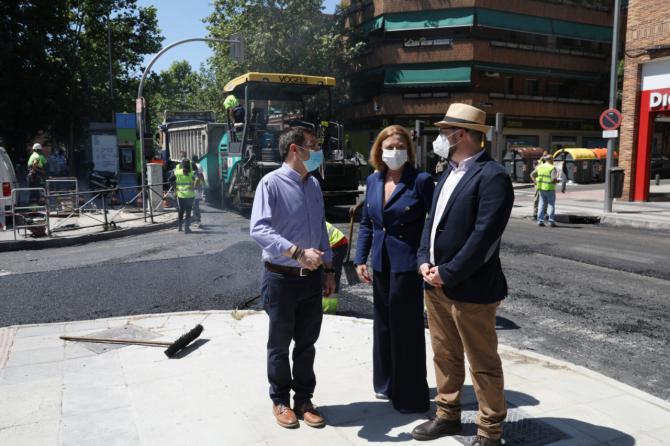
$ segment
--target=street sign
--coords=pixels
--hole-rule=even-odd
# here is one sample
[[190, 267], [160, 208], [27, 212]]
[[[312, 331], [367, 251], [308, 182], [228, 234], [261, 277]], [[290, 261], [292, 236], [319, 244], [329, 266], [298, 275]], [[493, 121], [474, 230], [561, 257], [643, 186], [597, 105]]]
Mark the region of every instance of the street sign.
[[614, 129], [616, 130], [604, 130], [602, 133], [604, 139], [617, 138], [618, 136], [618, 130]]
[[611, 108], [602, 112], [600, 116], [599, 121], [600, 125], [603, 130], [613, 130], [618, 129], [621, 124], [622, 116], [620, 112], [617, 109]]

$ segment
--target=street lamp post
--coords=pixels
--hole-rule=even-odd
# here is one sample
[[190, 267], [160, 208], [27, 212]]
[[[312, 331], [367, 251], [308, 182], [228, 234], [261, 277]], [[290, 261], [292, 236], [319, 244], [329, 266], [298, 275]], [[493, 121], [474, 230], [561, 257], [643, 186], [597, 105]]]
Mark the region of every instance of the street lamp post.
[[138, 126], [140, 146], [141, 166], [141, 175], [142, 197], [144, 218], [146, 222], [146, 214], [145, 181], [144, 136], [144, 116], [145, 106], [143, 96], [143, 92], [144, 84], [153, 64], [166, 52], [173, 47], [186, 43], [193, 42], [206, 42], [229, 43], [237, 45], [241, 45], [241, 41], [233, 39], [201, 38], [190, 38], [175, 42], [161, 49], [152, 59], [144, 71], [138, 87], [137, 102], [138, 106], [136, 107]]

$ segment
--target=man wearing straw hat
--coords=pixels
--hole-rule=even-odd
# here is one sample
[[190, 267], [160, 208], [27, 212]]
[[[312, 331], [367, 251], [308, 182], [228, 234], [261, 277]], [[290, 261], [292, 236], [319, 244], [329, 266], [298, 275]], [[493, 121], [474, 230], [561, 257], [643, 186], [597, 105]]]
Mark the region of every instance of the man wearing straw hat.
[[501, 445], [502, 423], [506, 416], [502, 363], [498, 354], [495, 317], [497, 307], [507, 294], [507, 286], [499, 258], [500, 241], [511, 213], [514, 197], [512, 185], [508, 173], [483, 150], [485, 134], [491, 129], [486, 124], [486, 112], [466, 104], [454, 103], [449, 108], [444, 119], [436, 124], [441, 130], [433, 145], [434, 153], [450, 161], [436, 188], [431, 210], [424, 227], [417, 262], [425, 283], [424, 299], [427, 309], [437, 383], [437, 417], [415, 427], [411, 435], [418, 440], [428, 440], [461, 433], [461, 409], [460, 398], [465, 377], [464, 355], [467, 355], [474, 389], [478, 402], [477, 433], [471, 444], [481, 446]]

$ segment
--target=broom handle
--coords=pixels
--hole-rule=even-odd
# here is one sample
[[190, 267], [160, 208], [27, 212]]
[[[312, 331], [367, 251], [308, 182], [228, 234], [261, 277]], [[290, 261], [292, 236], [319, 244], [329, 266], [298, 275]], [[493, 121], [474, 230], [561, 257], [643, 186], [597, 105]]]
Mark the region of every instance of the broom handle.
[[106, 338], [84, 337], [77, 337], [61, 336], [60, 339], [71, 341], [91, 342], [98, 343], [122, 344], [127, 345], [139, 345], [154, 346], [169, 347], [173, 343], [167, 342], [153, 341], [131, 340], [127, 340]]
[[356, 211], [363, 203], [362, 201], [349, 209], [349, 242], [347, 248], [347, 258], [343, 261], [347, 262], [351, 260], [351, 246], [352, 240], [351, 240], [354, 236], [354, 220], [356, 217]]

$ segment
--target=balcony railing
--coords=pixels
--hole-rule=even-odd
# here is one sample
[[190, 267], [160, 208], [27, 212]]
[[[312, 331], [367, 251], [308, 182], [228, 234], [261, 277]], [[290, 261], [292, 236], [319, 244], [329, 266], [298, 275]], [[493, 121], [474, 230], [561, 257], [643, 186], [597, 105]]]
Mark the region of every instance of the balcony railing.
[[547, 96], [519, 95], [515, 94], [495, 93], [489, 93], [489, 98], [505, 99], [544, 102], [558, 102], [575, 104], [596, 105], [601, 105], [605, 103], [605, 100], [589, 99], [583, 99], [559, 97]]

